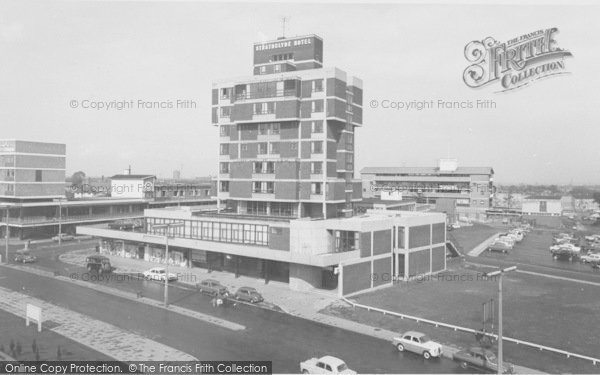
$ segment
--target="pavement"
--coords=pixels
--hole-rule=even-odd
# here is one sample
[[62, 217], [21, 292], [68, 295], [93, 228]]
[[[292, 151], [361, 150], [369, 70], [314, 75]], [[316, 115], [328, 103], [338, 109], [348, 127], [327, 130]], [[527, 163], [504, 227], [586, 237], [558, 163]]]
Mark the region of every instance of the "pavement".
[[49, 329], [54, 332], [82, 344], [119, 361], [142, 361], [161, 360], [192, 361], [197, 360], [193, 356], [137, 334], [58, 306], [28, 295], [0, 287], [0, 308], [17, 316], [23, 316], [28, 303], [42, 308], [43, 329]]
[[475, 247], [475, 248], [468, 252], [467, 256], [475, 257], [479, 256], [482, 252], [486, 250], [491, 243], [497, 236], [499, 234], [494, 234], [484, 241]]
[[[267, 285], [263, 280], [242, 276], [236, 278], [234, 274], [226, 272], [210, 271], [199, 268], [182, 268], [171, 266], [168, 271], [179, 275], [178, 283], [193, 285], [207, 278], [216, 279], [233, 291], [242, 286], [250, 286], [256, 288], [262, 294], [265, 299], [285, 312], [294, 316], [377, 338], [391, 343], [394, 337], [398, 337], [398, 332], [388, 330], [359, 323], [346, 319], [320, 313], [320, 311], [331, 305], [341, 304], [347, 306], [351, 306], [337, 297], [335, 293], [304, 291], [291, 291], [288, 284], [270, 281]], [[146, 261], [124, 258], [119, 256], [102, 254], [109, 257], [116, 273], [129, 274], [138, 274], [157, 265]], [[62, 262], [84, 267], [86, 256], [96, 252], [92, 249], [83, 249], [62, 254], [59, 258]], [[543, 372], [532, 369], [515, 365], [515, 372], [521, 374], [538, 374]], [[443, 355], [448, 359], [460, 349], [451, 346], [445, 345], [443, 349]]]

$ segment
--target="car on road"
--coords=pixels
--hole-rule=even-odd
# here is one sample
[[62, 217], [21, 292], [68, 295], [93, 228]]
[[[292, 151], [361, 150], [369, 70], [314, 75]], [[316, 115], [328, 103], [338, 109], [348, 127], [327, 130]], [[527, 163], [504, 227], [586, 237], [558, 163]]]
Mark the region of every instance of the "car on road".
[[[459, 362], [461, 367], [464, 369], [471, 368], [480, 371], [492, 373], [497, 373], [498, 369], [497, 359], [495, 355], [492, 351], [478, 347], [472, 347], [472, 348], [454, 353], [452, 357], [454, 361]], [[510, 374], [514, 373], [514, 365], [504, 362], [501, 373]]]
[[16, 253], [14, 260], [15, 262], [26, 263], [32, 263], [37, 261], [37, 257], [31, 254], [30, 254], [28, 250], [18, 250]]
[[229, 290], [218, 281], [211, 279], [206, 279], [197, 284], [197, 287], [200, 292], [214, 296], [222, 295], [226, 296], [229, 295]]
[[581, 251], [581, 248], [574, 245], [570, 243], [565, 243], [558, 245], [554, 245], [550, 247], [550, 251], [553, 256], [553, 259], [557, 260], [558, 259], [567, 259], [570, 261], [579, 256]]
[[146, 279], [151, 280], [164, 281], [168, 277], [168, 281], [174, 281], [178, 279], [177, 275], [172, 273], [168, 273], [168, 276], [167, 275], [166, 269], [162, 267], [155, 267], [150, 269], [143, 272], [143, 275]]
[[426, 335], [422, 333], [414, 331], [408, 331], [399, 337], [395, 337], [391, 343], [401, 352], [405, 351], [410, 351], [423, 356], [426, 360], [432, 357], [441, 357], [443, 350], [441, 344], [433, 341]]
[[58, 242], [60, 238], [61, 241], [71, 241], [75, 239], [76, 238], [72, 235], [66, 234], [67, 233], [62, 233], [58, 235], [51, 238], [54, 242]]
[[588, 254], [580, 256], [580, 262], [587, 263], [600, 262], [600, 253], [591, 253], [589, 254]]
[[104, 273], [108, 273], [112, 272], [112, 266], [110, 262], [110, 259], [104, 256], [98, 255], [91, 255], [86, 258], [86, 267], [89, 272], [95, 272], [100, 274]]
[[264, 301], [264, 299], [262, 296], [255, 288], [243, 286], [237, 289], [234, 295], [235, 299], [252, 303], [256, 303]]
[[324, 356], [320, 358], [311, 358], [307, 360], [300, 363], [300, 371], [304, 374], [356, 374], [356, 372], [348, 368], [348, 367], [344, 361], [338, 358], [331, 356]]
[[512, 246], [508, 243], [503, 241], [495, 241], [488, 247], [488, 251], [498, 251], [504, 253], [506, 253], [512, 250]]

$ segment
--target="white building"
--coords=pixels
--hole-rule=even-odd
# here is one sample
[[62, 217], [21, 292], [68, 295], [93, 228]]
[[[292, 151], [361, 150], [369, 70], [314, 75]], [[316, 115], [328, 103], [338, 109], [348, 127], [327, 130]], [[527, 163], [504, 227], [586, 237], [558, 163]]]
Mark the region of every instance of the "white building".
[[562, 204], [560, 196], [529, 196], [523, 199], [522, 206], [522, 211], [523, 215], [557, 216], [560, 216], [562, 213]]

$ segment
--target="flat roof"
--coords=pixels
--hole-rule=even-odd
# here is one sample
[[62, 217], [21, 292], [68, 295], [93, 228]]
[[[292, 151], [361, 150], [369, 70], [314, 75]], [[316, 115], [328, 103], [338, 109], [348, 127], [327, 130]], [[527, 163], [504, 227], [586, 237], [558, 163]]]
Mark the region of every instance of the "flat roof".
[[437, 167], [365, 167], [360, 171], [361, 175], [364, 174], [430, 174], [451, 174], [493, 174], [494, 172], [492, 167], [459, 167], [454, 171], [442, 171]]
[[559, 200], [563, 197], [560, 196], [536, 195], [530, 195], [532, 196], [527, 196], [523, 199], [538, 200]]
[[154, 175], [142, 174], [128, 174], [130, 175], [122, 174], [118, 174], [111, 177], [110, 178], [111, 180], [118, 179], [138, 179], [155, 178], [155, 176]]

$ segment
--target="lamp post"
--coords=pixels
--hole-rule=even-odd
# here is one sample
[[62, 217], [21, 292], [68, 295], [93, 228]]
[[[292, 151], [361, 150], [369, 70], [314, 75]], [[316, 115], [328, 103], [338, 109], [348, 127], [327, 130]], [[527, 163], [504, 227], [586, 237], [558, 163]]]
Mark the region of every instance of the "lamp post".
[[59, 211], [58, 230], [58, 241], [59, 247], [62, 246], [62, 203], [63, 199], [62, 198], [55, 199], [56, 202], [57, 200], [59, 207]]
[[515, 271], [518, 268], [515, 266], [510, 267], [487, 273], [485, 273], [485, 276], [490, 277], [498, 276], [498, 316], [498, 355], [497, 374], [500, 375], [503, 373], [503, 326], [502, 322], [503, 318], [502, 313], [502, 277], [504, 273]]
[[5, 206], [4, 207], [6, 212], [5, 225], [5, 261], [8, 265], [9, 260], [8, 260], [9, 240], [9, 206], [7, 205]]
[[164, 306], [168, 308], [168, 292], [169, 270], [169, 260], [168, 256], [169, 246], [169, 232], [171, 228], [175, 228], [184, 226], [184, 222], [173, 222], [173, 223], [153, 225], [149, 228], [152, 230], [159, 229], [164, 229], [165, 233], [164, 236], [154, 235], [147, 235], [147, 237], [157, 237], [164, 238], [165, 242], [165, 264], [166, 262], [165, 271], [164, 299]]

